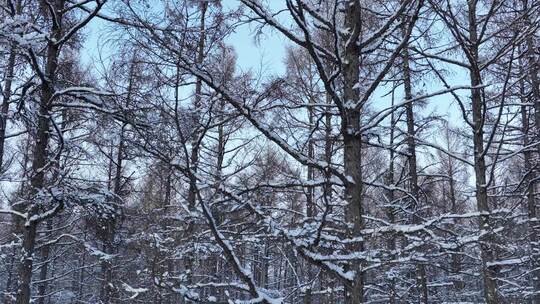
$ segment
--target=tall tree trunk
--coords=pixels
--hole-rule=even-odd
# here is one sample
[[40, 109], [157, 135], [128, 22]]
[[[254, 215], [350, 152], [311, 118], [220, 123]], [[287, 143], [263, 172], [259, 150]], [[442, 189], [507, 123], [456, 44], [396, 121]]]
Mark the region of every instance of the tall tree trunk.
[[[5, 80], [2, 95], [2, 103], [0, 107], [0, 175], [4, 170], [6, 168], [3, 168], [4, 160], [5, 136], [7, 128], [7, 118], [9, 107], [9, 105], [12, 93], [12, 88], [14, 76], [14, 72], [17, 54], [17, 46], [15, 42], [12, 42], [10, 48], [7, 64], [5, 68]], [[12, 15], [16, 15], [21, 13], [22, 9], [22, 0], [17, 0], [15, 4], [15, 10]]]
[[[474, 142], [476, 189], [477, 210], [481, 213], [479, 225], [480, 231], [490, 231], [490, 221], [487, 189], [486, 182], [486, 171], [485, 158], [480, 155], [484, 152], [483, 139], [483, 132], [482, 127], [475, 127], [473, 140]], [[493, 261], [494, 253], [491, 244], [492, 238], [488, 235], [481, 238], [481, 254], [483, 271], [484, 289], [484, 295], [485, 299], [488, 304], [493, 304], [497, 303], [496, 282], [495, 278], [496, 274], [488, 264]], [[473, 101], [473, 113], [475, 125], [482, 125], [481, 116], [482, 106]], [[472, 93], [479, 97], [480, 93]]]
[[[7, 168], [4, 168], [4, 155], [8, 117], [9, 108], [12, 91], [12, 88], [14, 76], [14, 72], [17, 55], [16, 43], [12, 42], [11, 45], [5, 70], [5, 80], [2, 95], [2, 103], [0, 107], [0, 177]], [[5, 303], [9, 302], [7, 294], [11, 291], [13, 269], [15, 262], [15, 247], [13, 253], [9, 258], [8, 267], [8, 273], [5, 286], [3, 298]], [[20, 14], [22, 7], [22, 0], [17, 0], [15, 6], [15, 10], [12, 15]], [[14, 218], [14, 223], [19, 220]]]
[[[480, 231], [491, 231], [491, 226], [489, 212], [486, 172], [487, 170], [484, 152], [484, 113], [486, 109], [482, 95], [483, 89], [479, 88], [475, 88], [471, 90], [471, 95], [473, 122], [473, 127], [474, 164], [476, 183], [476, 198], [477, 208], [480, 213], [479, 227]], [[496, 271], [488, 264], [494, 260], [494, 253], [491, 236], [489, 233], [481, 238], [480, 243], [484, 289], [484, 298], [487, 304], [494, 304], [499, 303], [497, 294]], [[470, 67], [469, 72], [471, 87], [477, 87], [482, 84], [482, 80], [479, 67], [479, 60], [478, 51], [480, 43], [477, 36], [477, 22], [476, 11], [477, 0], [468, 1], [469, 37]]]
[[[482, 99], [480, 89], [473, 89], [472, 95], [473, 111], [473, 122], [475, 126], [473, 139], [474, 149], [474, 159], [476, 183], [476, 198], [478, 211], [482, 213], [480, 217], [480, 231], [489, 231], [491, 226], [489, 213], [486, 172], [486, 167], [484, 154], [483, 108], [484, 108]], [[489, 234], [481, 239], [481, 253], [483, 269], [484, 291], [484, 296], [487, 304], [493, 304], [498, 303], [498, 299], [496, 289], [496, 274], [492, 267], [488, 267], [488, 264], [493, 261], [494, 255], [492, 244], [492, 238]], [[481, 82], [478, 74], [474, 72], [471, 76], [471, 82], [472, 86], [478, 86]]]
[[[166, 218], [168, 215], [168, 211], [171, 205], [172, 187], [172, 177], [173, 179], [172, 169], [166, 163], [166, 175], [165, 196], [163, 213]], [[174, 273], [175, 269], [174, 259], [170, 257], [166, 257], [166, 268], [169, 275], [171, 275]], [[168, 291], [163, 302], [166, 304], [171, 304], [174, 300], [173, 295]], [[163, 231], [167, 231], [168, 227], [166, 226], [170, 225], [170, 222], [163, 218], [162, 223], [162, 227]]]
[[[342, 130], [344, 143], [344, 164], [346, 176], [351, 180], [347, 182], [346, 189], [346, 196], [347, 204], [345, 212], [345, 218], [347, 223], [351, 224], [353, 228], [349, 231], [348, 236], [350, 238], [358, 237], [363, 227], [363, 208], [362, 195], [363, 191], [362, 178], [362, 149], [360, 129], [360, 110], [347, 108], [342, 126]], [[361, 10], [359, 0], [352, 0], [345, 3], [347, 7], [345, 11], [345, 27], [349, 33], [344, 48], [344, 61], [343, 65], [344, 87], [344, 102], [355, 102], [359, 101], [359, 91], [357, 87], [359, 79], [359, 64], [360, 50], [357, 42], [360, 29], [361, 29]], [[363, 302], [364, 290], [364, 275], [361, 263], [356, 261], [352, 263], [352, 267], [356, 274], [352, 282], [348, 282], [345, 287], [345, 299], [347, 304], [357, 304]], [[355, 242], [350, 249], [355, 252], [362, 252], [364, 249], [363, 241]]]
[[[415, 137], [416, 133], [415, 128], [415, 121], [412, 101], [405, 104], [407, 127], [407, 143], [408, 151], [409, 187], [413, 200], [413, 215], [412, 222], [415, 224], [421, 224], [421, 218], [418, 213], [420, 207], [420, 198], [417, 168], [416, 146]], [[402, 71], [404, 82], [405, 100], [413, 100], [412, 92], [411, 77], [410, 73], [408, 45], [405, 45], [402, 52], [403, 62]], [[428, 302], [428, 292], [425, 265], [421, 263], [416, 265], [416, 281], [417, 279], [416, 288], [422, 303], [427, 304]], [[405, 22], [403, 28], [404, 36], [407, 26], [407, 22]]]
[[[18, 283], [16, 275], [14, 275], [15, 269], [19, 270], [18, 269], [19, 255], [20, 251], [17, 246], [13, 246], [12, 257], [11, 255], [9, 264], [8, 273], [8, 278], [6, 284], [4, 298], [4, 303], [9, 304], [14, 303], [14, 298], [13, 296], [16, 292], [12, 289], [14, 285]], [[28, 172], [28, 168], [30, 164], [30, 157], [31, 143], [32, 139], [29, 135], [25, 140], [26, 153], [24, 153], [21, 168], [23, 172]], [[13, 219], [13, 224], [11, 228], [13, 236], [14, 235], [22, 232], [23, 227], [24, 223], [18, 216]], [[24, 198], [28, 190], [26, 178], [25, 180], [24, 178], [16, 194], [17, 197]], [[21, 208], [21, 206], [14, 205], [14, 208]]]
[[[533, 196], [536, 188], [536, 176], [538, 169], [530, 173], [535, 175], [529, 179], [528, 198], [528, 204], [527, 209], [528, 211], [531, 249], [532, 279], [532, 284], [534, 295], [532, 300], [533, 304], [540, 304], [540, 221], [538, 220], [537, 213], [536, 198]], [[538, 143], [540, 140], [540, 82], [539, 78], [540, 69], [540, 65], [535, 55], [535, 45], [533, 39], [533, 35], [529, 34], [526, 38], [525, 43], [526, 43], [527, 73], [531, 86], [531, 92], [532, 102], [534, 106], [535, 128], [534, 138]], [[528, 29], [531, 25], [529, 13], [531, 9], [529, 7], [528, 0], [523, 0], [524, 18]], [[526, 152], [530, 155], [525, 155], [526, 161], [530, 163], [525, 168], [534, 168], [537, 164], [532, 163], [533, 156]], [[537, 155], [536, 162], [540, 156], [540, 145], [537, 145]], [[529, 122], [527, 118], [523, 123]], [[524, 136], [527, 141], [527, 133]], [[527, 111], [525, 110], [522, 105], [522, 111]]]
[[[522, 100], [521, 111], [522, 132], [523, 136], [524, 156], [524, 168], [529, 171], [525, 172], [526, 176], [524, 182], [527, 186], [527, 206], [529, 222], [529, 237], [531, 252], [531, 279], [534, 294], [532, 298], [532, 303], [536, 304], [540, 303], [540, 270], [539, 234], [538, 220], [536, 217], [536, 200], [535, 193], [536, 185], [535, 181], [536, 177], [536, 172], [534, 164], [534, 158], [533, 153], [528, 146], [530, 144], [529, 135], [531, 137], [529, 125], [529, 115], [526, 104], [528, 100], [525, 100], [526, 92], [523, 78], [520, 82], [520, 96]], [[535, 104], [537, 103], [535, 99]]]
[[[314, 186], [307, 186], [306, 205], [306, 214], [308, 218], [313, 217], [316, 213], [316, 208], [314, 198]], [[308, 286], [308, 287], [303, 298], [303, 304], [312, 304], [312, 294], [311, 287], [313, 286]], [[314, 150], [314, 143], [311, 137], [308, 140], [308, 157], [313, 159], [315, 155]], [[310, 128], [313, 128], [314, 114], [313, 112], [314, 110], [312, 106], [308, 106], [308, 114], [309, 124]], [[314, 180], [314, 169], [312, 166], [308, 166], [307, 171], [307, 180], [310, 182]], [[312, 280], [313, 271], [309, 263], [305, 265], [308, 280]]]
[[[45, 304], [47, 296], [46, 295], [48, 284], [47, 278], [49, 262], [50, 250], [50, 245], [46, 244], [41, 249], [41, 258], [43, 262], [42, 267], [41, 265], [39, 279], [41, 282], [38, 287], [38, 299], [37, 304]], [[48, 232], [52, 231], [52, 223], [53, 219], [47, 219], [46, 226]]]
[[[49, 259], [51, 244], [44, 244], [41, 248], [41, 258], [43, 262], [40, 268], [40, 272], [39, 279], [41, 282], [38, 288], [38, 304], [45, 304], [47, 296], [46, 296], [48, 285], [47, 277], [48, 275], [49, 263], [50, 263]], [[60, 178], [61, 166], [59, 159], [53, 164], [54, 170], [51, 179], [52, 182], [56, 181]], [[52, 231], [54, 219], [49, 217], [46, 221], [46, 231], [42, 237], [46, 237], [53, 232]], [[61, 113], [62, 120], [60, 130], [65, 130], [67, 127], [67, 116], [68, 114], [66, 110], [62, 110], [62, 115]]]
[[[30, 200], [43, 188], [45, 180], [45, 168], [47, 164], [50, 123], [50, 112], [51, 102], [54, 92], [54, 87], [60, 46], [52, 42], [61, 38], [63, 17], [64, 0], [54, 0], [51, 4], [57, 11], [56, 18], [56, 22], [51, 22], [52, 26], [51, 31], [53, 40], [48, 43], [46, 55], [45, 73], [45, 80], [42, 84], [36, 135], [36, 140], [33, 152], [32, 173], [30, 185], [31, 187], [29, 195]], [[31, 283], [33, 267], [33, 256], [35, 248], [36, 234], [38, 223], [37, 221], [27, 221], [23, 228], [23, 235], [22, 242], [23, 256], [19, 268], [19, 284], [17, 292], [17, 304], [29, 304], [31, 296]], [[27, 208], [28, 218], [37, 215], [39, 202], [30, 201]]]

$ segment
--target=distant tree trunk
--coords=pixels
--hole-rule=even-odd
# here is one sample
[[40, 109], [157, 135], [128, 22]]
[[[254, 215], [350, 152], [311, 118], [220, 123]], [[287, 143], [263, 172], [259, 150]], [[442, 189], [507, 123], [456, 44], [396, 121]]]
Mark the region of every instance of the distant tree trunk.
[[[84, 289], [85, 271], [86, 255], [86, 251], [84, 248], [82, 251], [82, 256], [79, 262], [79, 265], [80, 269], [77, 278], [74, 278], [74, 281], [77, 280], [77, 295], [76, 299], [82, 299], [82, 297]], [[87, 229], [85, 229], [84, 236], [83, 240], [86, 240], [86, 236], [88, 234], [86, 233]]]
[[[313, 217], [316, 211], [314, 199], [314, 186], [308, 186], [307, 188], [306, 213], [307, 217]], [[314, 143], [311, 137], [308, 140], [308, 155], [312, 160], [315, 156], [314, 147]], [[309, 125], [312, 129], [314, 121], [314, 110], [312, 106], [309, 106], [308, 111]], [[307, 177], [308, 181], [314, 181], [314, 169], [312, 166], [308, 166], [307, 171]]]
[[[223, 164], [225, 156], [225, 150], [226, 140], [224, 130], [224, 126], [225, 125], [221, 124], [218, 127], [218, 141], [216, 166], [217, 170], [216, 179], [217, 183], [221, 184], [223, 182], [222, 179]], [[224, 101], [220, 101], [219, 105], [220, 117], [224, 117], [225, 104]]]
[[[391, 114], [390, 123], [390, 137], [389, 144], [390, 148], [389, 159], [389, 164], [388, 173], [386, 177], [386, 184], [391, 186], [395, 185], [395, 166], [394, 162], [395, 156], [394, 144], [395, 140], [395, 128], [396, 122], [394, 110]], [[395, 202], [395, 192], [392, 188], [386, 192], [386, 199], [389, 205], [390, 205], [387, 209], [387, 215], [390, 223], [395, 223], [395, 208], [392, 206]], [[390, 289], [389, 293], [391, 295], [389, 300], [390, 304], [395, 304], [396, 302], [397, 291], [396, 288], [396, 281], [393, 276], [390, 280]], [[390, 236], [387, 242], [388, 248], [392, 253], [396, 248], [396, 237]], [[392, 90], [391, 99], [391, 106], [393, 107], [395, 103], [395, 85]], [[394, 258], [395, 254], [391, 257]]]
[[[307, 186], [306, 207], [306, 214], [308, 218], [313, 217], [316, 213], [316, 209], [314, 197], [314, 186]], [[303, 304], [312, 304], [312, 294], [311, 287], [313, 286], [308, 286], [308, 287], [303, 298]], [[315, 156], [314, 149], [314, 143], [311, 137], [308, 140], [308, 156], [313, 160]], [[309, 106], [308, 111], [309, 126], [313, 129], [314, 115], [314, 110], [312, 106]], [[312, 166], [308, 166], [307, 170], [307, 181], [314, 181], [314, 169]], [[307, 276], [307, 280], [312, 280], [313, 271], [309, 263], [305, 265], [306, 269]]]
[[[407, 140], [408, 152], [409, 186], [413, 200], [413, 205], [412, 209], [413, 213], [413, 217], [412, 222], [415, 224], [421, 224], [421, 218], [418, 214], [420, 207], [420, 195], [417, 168], [416, 145], [415, 136], [416, 136], [413, 106], [413, 102], [409, 102], [405, 105], [407, 125]], [[403, 62], [402, 71], [404, 83], [405, 97], [406, 100], [413, 100], [410, 70], [408, 45], [405, 45], [402, 52]], [[422, 303], [427, 304], [428, 302], [428, 292], [425, 266], [421, 263], [417, 263], [416, 268], [417, 292]], [[404, 34], [407, 26], [407, 22], [405, 22], [403, 30]]]
[[[195, 131], [193, 135], [193, 139], [192, 146], [190, 164], [190, 170], [195, 174], [191, 174], [191, 177], [188, 195], [188, 203], [191, 211], [195, 208], [196, 198], [196, 173], [198, 168], [199, 150], [198, 142], [199, 132]], [[206, 35], [205, 32], [205, 23], [206, 13], [208, 6], [208, 2], [205, 1], [201, 3], [201, 16], [199, 28], [200, 34], [197, 50], [197, 64], [202, 64], [204, 57], [204, 51]], [[199, 127], [200, 119], [198, 111], [202, 104], [202, 80], [198, 77], [195, 84], [194, 109], [195, 113], [194, 118], [194, 127], [196, 131]]]
[[[344, 160], [345, 174], [350, 180], [346, 186], [346, 194], [347, 206], [345, 212], [345, 218], [347, 223], [352, 224], [353, 228], [349, 232], [348, 237], [353, 238], [361, 235], [360, 232], [363, 227], [363, 208], [362, 195], [363, 191], [362, 178], [362, 149], [360, 129], [360, 110], [356, 109], [347, 109], [342, 125], [342, 129], [344, 144]], [[359, 91], [357, 87], [359, 79], [359, 62], [360, 50], [357, 43], [359, 32], [361, 28], [361, 10], [359, 0], [351, 0], [345, 4], [347, 7], [344, 18], [345, 27], [348, 31], [347, 43], [344, 47], [344, 62], [343, 66], [344, 86], [344, 102], [355, 102], [359, 101]], [[360, 262], [356, 261], [352, 263], [353, 269], [356, 273], [355, 277], [352, 282], [348, 282], [345, 287], [345, 300], [347, 304], [358, 304], [363, 302], [364, 292], [364, 276]], [[362, 252], [364, 248], [363, 240], [354, 244], [351, 249], [355, 252]]]
[[[17, 46], [15, 42], [12, 42], [10, 48], [7, 64], [5, 68], [5, 81], [3, 90], [2, 95], [2, 103], [0, 107], [0, 175], [5, 168], [3, 168], [4, 160], [5, 137], [6, 133], [7, 125], [7, 118], [9, 107], [9, 105], [12, 93], [12, 88], [14, 76], [14, 70], [16, 61], [17, 53]], [[17, 0], [15, 3], [15, 10], [12, 15], [20, 14], [22, 10], [22, 0]]]
[[[111, 259], [103, 259], [101, 262], [102, 281], [100, 293], [100, 298], [102, 303], [116, 303], [115, 299], [116, 287], [114, 283], [113, 264]], [[115, 218], [111, 219], [107, 218], [101, 220], [99, 229], [102, 242], [102, 249], [105, 254], [114, 254], [115, 250], [114, 240], [115, 238], [116, 222]], [[113, 190], [112, 192], [119, 196], [121, 192], [124, 148], [124, 135], [125, 123], [121, 129], [119, 142], [117, 148], [117, 155], [114, 167]], [[131, 91], [131, 87], [127, 90]], [[128, 93], [128, 99], [130, 94]]]
[[[196, 200], [196, 189], [197, 185], [196, 174], [198, 170], [199, 154], [199, 140], [200, 132], [198, 132], [200, 121], [199, 111], [202, 104], [202, 81], [198, 76], [195, 85], [194, 108], [193, 126], [195, 129], [192, 139], [191, 156], [190, 154], [189, 168], [192, 174], [189, 175], [189, 182], [188, 197], [187, 199], [189, 211], [192, 212], [195, 210]], [[204, 57], [204, 51], [206, 35], [205, 23], [206, 13], [208, 6], [208, 2], [205, 1], [200, 4], [201, 10], [200, 14], [201, 14], [199, 27], [200, 35], [197, 48], [197, 64], [202, 64]], [[188, 255], [185, 260], [186, 268], [193, 274], [194, 267], [193, 264], [193, 258]], [[193, 235], [195, 230], [195, 221], [190, 221], [186, 232], [188, 237]], [[191, 280], [191, 274], [188, 280]]]
[[[449, 194], [451, 213], [456, 214], [459, 212], [457, 204], [456, 192], [455, 185], [455, 169], [453, 164], [454, 160], [453, 156], [448, 155], [448, 167], [449, 189]], [[454, 276], [458, 276], [461, 271], [461, 260], [459, 254], [455, 253], [451, 254], [452, 264], [452, 271]], [[451, 152], [450, 141], [450, 126], [446, 125], [445, 134], [446, 135], [447, 147], [446, 146], [447, 151]], [[453, 283], [456, 288], [460, 290], [464, 288], [464, 284], [463, 280], [459, 280], [455, 279]]]
[[[113, 155], [111, 154], [108, 177], [112, 179], [112, 191], [116, 196], [123, 196], [122, 190], [123, 184], [122, 174], [124, 166], [126, 143], [125, 135], [127, 123], [123, 121], [120, 130], [118, 145], [116, 147], [116, 159], [113, 163]], [[118, 287], [114, 285], [115, 278], [113, 268], [113, 259], [101, 260], [102, 283], [100, 291], [100, 298], [102, 303], [116, 303], [117, 293]], [[116, 253], [116, 247], [114, 243], [116, 232], [117, 217], [101, 219], [99, 225], [99, 231], [102, 242], [102, 246], [103, 252], [110, 255]], [[126, 99], [126, 107], [129, 107], [132, 101], [135, 87], [136, 78], [135, 71], [137, 66], [135, 53], [131, 58]], [[111, 185], [111, 179], [108, 184]]]
[[6, 168], [3, 168], [4, 160], [3, 155], [4, 157], [5, 138], [7, 126], [7, 118], [12, 90], [12, 86], [14, 75], [14, 69], [16, 57], [16, 46], [12, 45], [8, 59], [7, 66], [5, 71], [6, 77], [3, 93], [3, 97], [2, 104], [0, 108], [0, 175], [4, 170]]
[[[324, 149], [324, 154], [325, 162], [330, 165], [332, 164], [332, 151], [333, 147], [332, 132], [332, 113], [328, 107], [325, 114], [325, 126]], [[325, 183], [324, 189], [324, 193], [326, 198], [330, 199], [332, 195], [332, 189], [331, 184]], [[332, 102], [330, 95], [326, 92], [327, 105], [330, 105]], [[325, 178], [328, 179], [330, 178], [330, 173], [325, 171]]]
[[[173, 176], [171, 167], [167, 165], [166, 170], [167, 177], [166, 175], [165, 198], [164, 202], [165, 204], [163, 212], [166, 217], [168, 216], [168, 211], [171, 205], [172, 201], [171, 199], [172, 195], [172, 178]], [[166, 258], [166, 263], [167, 271], [169, 275], [173, 274], [175, 270], [174, 259], [170, 257]], [[173, 301], [173, 296], [169, 291], [165, 297], [165, 304], [171, 304]], [[165, 232], [168, 229], [167, 226], [169, 223], [167, 220], [163, 219], [163, 228]]]
[[17, 250], [15, 246], [14, 246], [12, 250], [12, 254], [9, 258], [7, 269], [7, 278], [5, 284], [5, 288], [3, 296], [3, 302], [4, 304], [8, 304], [12, 303], [11, 297], [12, 289], [11, 291], [12, 286], [13, 276], [13, 270], [17, 254]]
[[[14, 76], [14, 70], [17, 56], [16, 45], [15, 43], [11, 43], [11, 45], [5, 70], [5, 80], [2, 95], [2, 103], [0, 107], [0, 177], [6, 168], [4, 168], [4, 154], [6, 137], [7, 123], [8, 119], [7, 119], [9, 108], [12, 91], [12, 87]], [[9, 302], [7, 293], [11, 291], [13, 269], [15, 262], [15, 247], [13, 253], [9, 258], [7, 273], [7, 278], [5, 284], [5, 292], [3, 296], [5, 304]], [[15, 6], [15, 14], [19, 14], [22, 9], [21, 0], [17, 0]], [[19, 219], [14, 218], [16, 223]]]
[[[215, 177], [216, 190], [219, 194], [219, 188], [223, 182], [223, 164], [224, 164], [227, 140], [225, 133], [225, 127], [223, 123], [218, 125], [217, 145], [216, 158], [216, 179]], [[222, 274], [220, 272], [220, 264], [222, 260], [219, 256], [216, 255], [209, 259], [209, 266], [211, 270], [214, 277], [220, 278]], [[218, 113], [216, 116], [223, 121], [225, 121], [225, 104], [226, 106], [224, 99], [219, 101]], [[217, 298], [221, 300], [223, 293], [221, 289], [216, 289], [214, 292]], [[220, 224], [223, 219], [219, 216], [216, 216], [217, 220]], [[217, 214], [221, 214], [218, 211]]]

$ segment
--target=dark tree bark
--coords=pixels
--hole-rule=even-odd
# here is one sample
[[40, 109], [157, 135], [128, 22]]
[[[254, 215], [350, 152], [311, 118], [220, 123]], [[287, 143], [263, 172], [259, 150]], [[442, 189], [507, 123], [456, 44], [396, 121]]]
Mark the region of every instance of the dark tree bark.
[[[521, 117], [523, 140], [524, 152], [523, 150], [524, 162], [525, 176], [524, 181], [526, 188], [527, 207], [529, 222], [529, 236], [531, 251], [531, 266], [532, 270], [530, 275], [534, 294], [532, 301], [534, 303], [540, 303], [540, 254], [538, 251], [539, 238], [537, 214], [536, 213], [536, 199], [535, 194], [536, 184], [535, 179], [537, 171], [534, 164], [535, 160], [532, 149], [528, 147], [531, 143], [529, 138], [538, 138], [530, 132], [529, 112], [527, 108], [526, 91], [523, 79], [520, 82], [520, 98], [522, 99], [521, 112]], [[535, 114], [535, 118], [537, 112], [534, 108]]]
[[[359, 109], [347, 109], [342, 125], [342, 129], [344, 143], [344, 159], [345, 173], [349, 179], [346, 188], [346, 192], [347, 206], [345, 212], [346, 221], [354, 226], [348, 235], [351, 239], [362, 234], [360, 232], [363, 227], [363, 206], [362, 197], [363, 193], [362, 174], [362, 149], [360, 129], [360, 116], [361, 114]], [[360, 49], [357, 43], [361, 28], [361, 8], [358, 0], [351, 0], [346, 3], [347, 8], [344, 19], [344, 26], [349, 32], [346, 38], [346, 44], [344, 47], [344, 61], [343, 65], [344, 91], [343, 95], [345, 103], [350, 102], [356, 102], [360, 100], [359, 91], [357, 85], [359, 80], [360, 56]], [[354, 262], [352, 267], [356, 273], [355, 278], [345, 286], [345, 294], [346, 303], [351, 304], [358, 304], [363, 302], [364, 292], [364, 276], [359, 262]], [[364, 251], [364, 247], [363, 240], [354, 244], [352, 249], [355, 253]]]
[[[534, 304], [540, 304], [540, 222], [538, 218], [535, 193], [537, 183], [536, 179], [538, 170], [533, 170], [530, 174], [527, 199], [528, 203], [527, 208], [529, 220], [530, 239], [531, 247], [532, 284], [534, 295], [532, 300]], [[535, 126], [534, 139], [539, 143], [540, 137], [540, 82], [539, 78], [540, 68], [539, 63], [535, 55], [535, 46], [533, 37], [530, 33], [525, 39], [526, 49], [525, 56], [526, 54], [527, 74], [531, 87], [531, 96], [534, 109], [534, 122]], [[540, 157], [540, 145], [537, 145], [537, 156], [535, 160], [533, 156], [529, 151], [525, 151], [525, 158], [526, 168], [533, 168], [539, 164], [533, 161], [537, 162]], [[534, 11], [530, 6], [527, 0], [523, 0], [524, 17], [526, 28], [531, 27], [530, 16], [530, 11]], [[528, 123], [528, 119], [522, 122], [524, 129]], [[528, 112], [522, 105], [522, 116], [524, 111]], [[524, 133], [525, 140], [527, 140], [528, 133]], [[528, 125], [525, 131], [529, 132]], [[522, 117], [523, 120], [529, 116]]]
[[[416, 136], [415, 121], [413, 107], [413, 102], [409, 102], [405, 105], [407, 128], [407, 138], [409, 179], [409, 188], [413, 199], [412, 206], [412, 222], [415, 224], [420, 224], [422, 220], [418, 213], [420, 207], [420, 193], [417, 168], [416, 143], [415, 136]], [[402, 52], [403, 62], [402, 71], [404, 84], [405, 98], [407, 100], [413, 100], [412, 90], [410, 64], [410, 59], [407, 42]], [[427, 304], [428, 302], [428, 293], [426, 272], [425, 265], [419, 262], [416, 266], [417, 292], [422, 303]], [[405, 32], [406, 28], [405, 26], [402, 32]], [[408, 24], [406, 20], [405, 25]]]
[[[481, 42], [478, 40], [477, 27], [478, 23], [477, 16], [477, 0], [468, 1], [468, 23], [469, 45], [463, 47], [468, 48], [469, 56], [469, 69], [470, 83], [473, 88], [471, 94], [473, 130], [474, 164], [476, 183], [476, 201], [478, 211], [482, 213], [479, 223], [479, 230], [488, 232], [491, 228], [490, 222], [486, 174], [487, 170], [485, 157], [484, 134], [485, 113], [486, 109], [485, 101], [482, 95], [483, 89], [478, 87], [482, 85], [482, 79], [479, 64], [479, 46]], [[484, 286], [484, 298], [487, 304], [493, 304], [499, 303], [497, 293], [496, 272], [493, 267], [487, 265], [494, 260], [494, 251], [492, 243], [492, 238], [489, 233], [482, 238], [480, 243]]]
[[[50, 40], [47, 46], [45, 67], [41, 90], [41, 99], [39, 104], [39, 108], [36, 135], [31, 172], [31, 176], [28, 207], [26, 207], [29, 219], [38, 214], [39, 202], [33, 201], [33, 197], [44, 187], [46, 167], [48, 164], [48, 147], [50, 136], [50, 112], [57, 70], [60, 45]], [[31, 295], [30, 285], [31, 285], [33, 266], [33, 256], [35, 248], [36, 234], [38, 221], [27, 220], [23, 227], [22, 247], [23, 251], [23, 257], [19, 267], [19, 283], [17, 293], [17, 304], [29, 304]], [[65, 1], [61, 0], [50, 1], [52, 6], [57, 11], [56, 16], [56, 22], [51, 22], [51, 31], [52, 37], [58, 41], [62, 37], [63, 10]], [[40, 66], [34, 66], [34, 69], [40, 69]]]

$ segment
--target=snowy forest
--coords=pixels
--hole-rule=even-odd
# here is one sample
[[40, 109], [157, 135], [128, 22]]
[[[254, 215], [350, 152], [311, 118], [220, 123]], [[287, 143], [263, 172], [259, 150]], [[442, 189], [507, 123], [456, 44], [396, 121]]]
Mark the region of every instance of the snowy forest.
[[540, 0], [0, 0], [0, 302], [22, 304], [129, 303], [328, 304], [391, 303], [540, 303], [540, 222], [537, 217], [540, 195]]

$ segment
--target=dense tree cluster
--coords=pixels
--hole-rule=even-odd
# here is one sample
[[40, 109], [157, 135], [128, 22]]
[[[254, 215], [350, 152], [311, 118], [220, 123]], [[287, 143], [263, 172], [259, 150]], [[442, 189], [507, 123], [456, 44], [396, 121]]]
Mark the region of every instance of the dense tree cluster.
[[[538, 219], [540, 164], [540, 0], [87, 0], [0, 0], [0, 285], [0, 300], [4, 303], [306, 303], [540, 303], [540, 223]], [[284, 46], [283, 71], [239, 69], [244, 59], [235, 51], [245, 46], [231, 38], [239, 28], [250, 28], [254, 40], [278, 34]]]

